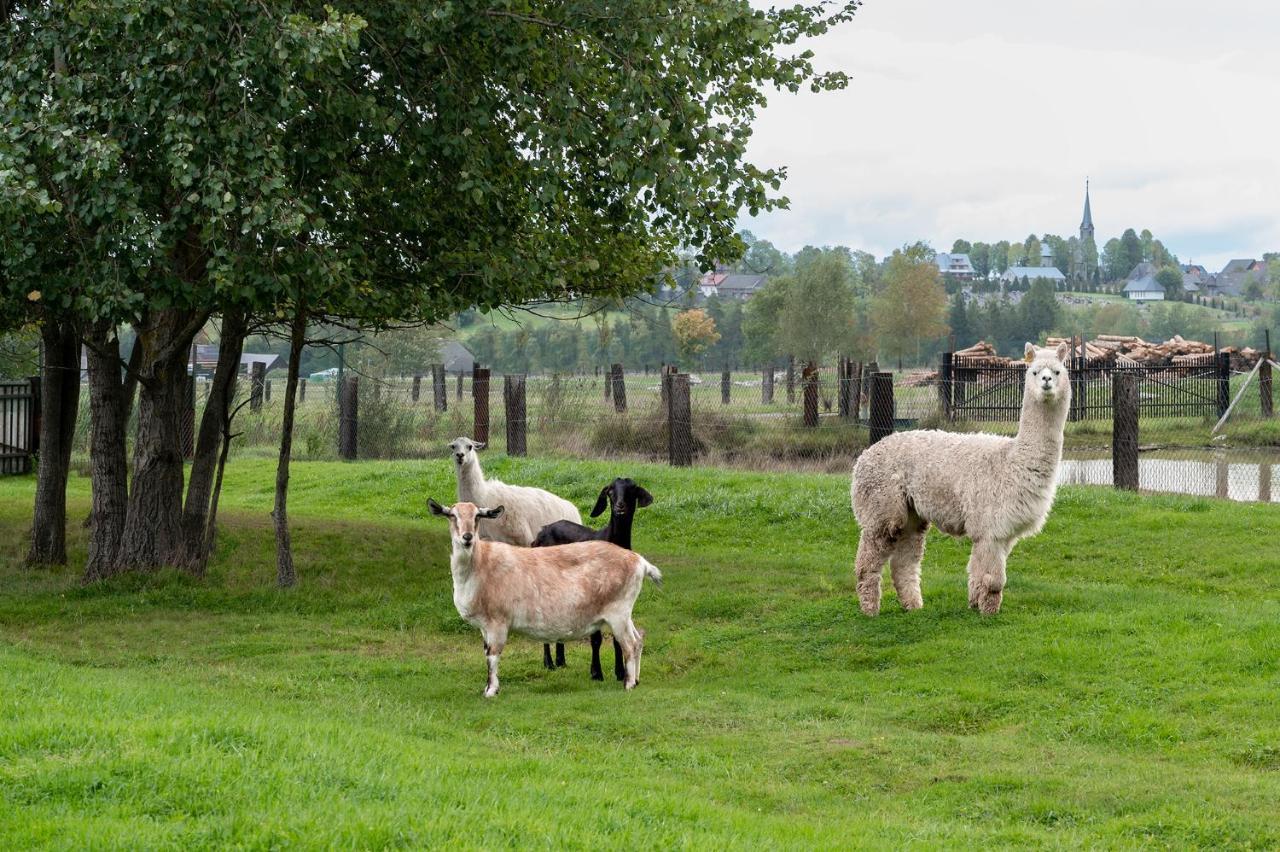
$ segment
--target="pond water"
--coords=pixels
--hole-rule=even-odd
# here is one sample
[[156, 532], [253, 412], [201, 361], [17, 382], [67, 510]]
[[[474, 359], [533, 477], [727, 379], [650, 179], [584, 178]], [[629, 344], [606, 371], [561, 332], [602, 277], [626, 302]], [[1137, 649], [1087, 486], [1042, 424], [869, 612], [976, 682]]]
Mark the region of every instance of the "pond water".
[[[1139, 486], [1142, 491], [1166, 492], [1224, 498], [1239, 501], [1280, 502], [1280, 452], [1264, 449], [1243, 450], [1172, 450], [1144, 452], [1139, 457]], [[1112, 461], [1109, 453], [1066, 451], [1059, 473], [1059, 484], [1112, 485]]]

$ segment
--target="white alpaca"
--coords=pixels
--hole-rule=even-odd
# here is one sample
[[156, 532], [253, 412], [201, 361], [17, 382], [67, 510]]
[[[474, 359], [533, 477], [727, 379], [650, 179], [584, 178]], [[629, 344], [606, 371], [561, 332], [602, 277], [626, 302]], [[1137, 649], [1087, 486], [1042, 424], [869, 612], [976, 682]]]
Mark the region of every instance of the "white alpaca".
[[485, 479], [476, 452], [485, 446], [466, 437], [458, 437], [448, 445], [454, 459], [457, 478], [457, 500], [483, 506], [504, 506], [505, 510], [494, 522], [485, 524], [481, 533], [481, 539], [503, 542], [524, 547], [530, 546], [543, 526], [562, 520], [568, 520], [581, 524], [580, 511], [572, 503], [542, 489], [511, 485], [496, 479]]
[[853, 509], [861, 530], [855, 565], [861, 610], [871, 616], [880, 612], [882, 565], [889, 559], [892, 579], [901, 605], [908, 610], [921, 608], [920, 569], [929, 522], [948, 535], [971, 538], [973, 545], [968, 567], [970, 607], [990, 615], [999, 611], [1006, 579], [1005, 561], [1016, 542], [1040, 531], [1051, 508], [1055, 492], [1071, 389], [1065, 360], [1069, 350], [1065, 343], [1052, 350], [1039, 350], [1027, 342], [1025, 388], [1017, 437], [1011, 438], [986, 434], [960, 434], [929, 430], [903, 432], [886, 437], [863, 453], [855, 465], [851, 490]]

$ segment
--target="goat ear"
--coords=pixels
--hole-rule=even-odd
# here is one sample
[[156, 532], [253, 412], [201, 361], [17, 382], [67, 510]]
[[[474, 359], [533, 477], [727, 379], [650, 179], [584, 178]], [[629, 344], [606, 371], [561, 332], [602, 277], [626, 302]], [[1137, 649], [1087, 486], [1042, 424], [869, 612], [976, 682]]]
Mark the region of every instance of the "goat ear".
[[1024, 350], [1024, 361], [1030, 363], [1034, 360], [1036, 353], [1036, 348], [1034, 344], [1030, 342], [1026, 342]]
[[442, 516], [450, 516], [451, 512], [433, 499], [429, 498], [427, 502], [429, 510], [433, 515]]
[[607, 505], [607, 499], [611, 486], [605, 486], [601, 491], [595, 504], [590, 513], [590, 517], [597, 517], [604, 511]]
[[477, 517], [492, 519], [496, 518], [502, 515], [504, 511], [504, 506], [499, 505], [493, 508], [481, 510], [477, 512]]
[[1066, 364], [1070, 352], [1070, 348], [1066, 342], [1061, 342], [1056, 349], [1056, 356], [1062, 363]]
[[637, 506], [641, 508], [651, 505], [653, 501], [652, 495], [645, 489], [639, 486], [635, 486], [634, 493], [637, 499]]

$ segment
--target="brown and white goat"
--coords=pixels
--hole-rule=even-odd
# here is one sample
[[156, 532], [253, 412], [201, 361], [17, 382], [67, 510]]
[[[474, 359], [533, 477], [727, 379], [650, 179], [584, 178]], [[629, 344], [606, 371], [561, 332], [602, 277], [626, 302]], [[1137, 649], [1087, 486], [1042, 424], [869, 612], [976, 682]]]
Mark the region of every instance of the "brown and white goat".
[[640, 555], [607, 542], [590, 541], [549, 548], [522, 548], [478, 537], [477, 523], [501, 516], [504, 507], [483, 508], [464, 501], [447, 508], [429, 498], [430, 513], [449, 518], [452, 545], [451, 564], [454, 604], [462, 618], [482, 631], [489, 673], [484, 697], [493, 697], [499, 690], [498, 663], [509, 632], [517, 632], [545, 642], [580, 638], [607, 626], [621, 647], [626, 675], [625, 688], [629, 690], [637, 685], [644, 637], [631, 618], [645, 576], [660, 584], [661, 572]]

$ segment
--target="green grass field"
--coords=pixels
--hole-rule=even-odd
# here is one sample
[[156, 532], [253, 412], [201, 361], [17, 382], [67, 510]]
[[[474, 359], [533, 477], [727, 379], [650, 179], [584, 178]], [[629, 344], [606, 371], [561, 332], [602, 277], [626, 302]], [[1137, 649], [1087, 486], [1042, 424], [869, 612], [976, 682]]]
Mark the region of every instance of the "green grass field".
[[[586, 645], [569, 648], [570, 669], [547, 673], [534, 641], [513, 640], [503, 657], [503, 693], [487, 702], [480, 637], [452, 609], [445, 525], [425, 516], [425, 497], [451, 498], [452, 474], [444, 462], [295, 463], [292, 511], [301, 587], [285, 593], [272, 588], [271, 463], [242, 459], [229, 468], [223, 528], [210, 576], [201, 583], [164, 572], [82, 589], [74, 569], [35, 572], [19, 566], [34, 484], [30, 477], [0, 480], [0, 847], [108, 848], [493, 847], [596, 848], [1200, 847], [1273, 848], [1280, 844], [1280, 599], [1280, 507], [1065, 488], [1044, 532], [1013, 551], [1003, 613], [985, 620], [966, 609], [965, 545], [932, 535], [924, 569], [925, 610], [902, 614], [889, 585], [882, 617], [859, 615], [850, 571], [856, 536], [844, 477], [505, 459], [486, 459], [491, 474], [554, 488], [585, 508], [613, 474], [635, 475], [658, 498], [636, 521], [636, 546], [665, 571], [664, 588], [645, 587], [635, 617], [649, 633], [639, 689], [588, 680]], [[72, 479], [72, 562], [83, 561], [87, 481]]]

